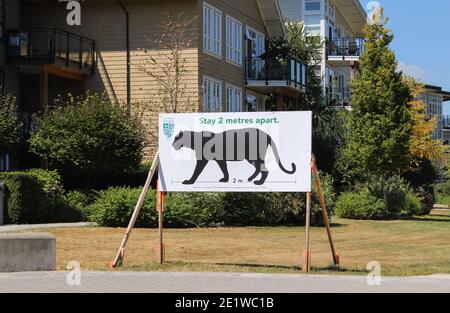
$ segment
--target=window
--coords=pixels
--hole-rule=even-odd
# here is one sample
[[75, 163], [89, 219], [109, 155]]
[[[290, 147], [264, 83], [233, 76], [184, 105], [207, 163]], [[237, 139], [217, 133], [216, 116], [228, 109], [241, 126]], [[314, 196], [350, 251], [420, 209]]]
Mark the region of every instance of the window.
[[305, 21], [306, 31], [309, 36], [320, 36], [321, 24], [321, 15], [319, 14], [312, 14], [310, 15], [305, 15]]
[[242, 104], [242, 89], [229, 85], [227, 85], [227, 111], [230, 112], [242, 112], [243, 109]]
[[231, 17], [227, 16], [226, 21], [227, 35], [226, 33], [227, 39], [227, 60], [231, 61], [237, 64], [242, 65], [242, 24], [236, 20]]
[[262, 97], [258, 97], [253, 95], [249, 95], [248, 94], [247, 99], [248, 112], [261, 112], [265, 111], [265, 99]]
[[222, 13], [218, 10], [204, 3], [203, 24], [203, 43], [204, 51], [211, 53], [217, 56], [222, 56]]
[[8, 153], [4, 153], [0, 152], [0, 172], [6, 172], [10, 170], [10, 158]]
[[306, 0], [305, 3], [305, 11], [317, 11], [321, 10], [321, 2], [316, 0]]
[[262, 33], [258, 32], [252, 28], [251, 27], [247, 27], [247, 38], [251, 43], [250, 47], [251, 51], [249, 51], [250, 55], [257, 58], [261, 56], [265, 51], [265, 37]]
[[4, 1], [2, 0], [0, 0], [0, 40], [3, 40], [4, 38]]
[[222, 112], [222, 83], [219, 81], [209, 77], [204, 77], [203, 88], [203, 94], [204, 112]]

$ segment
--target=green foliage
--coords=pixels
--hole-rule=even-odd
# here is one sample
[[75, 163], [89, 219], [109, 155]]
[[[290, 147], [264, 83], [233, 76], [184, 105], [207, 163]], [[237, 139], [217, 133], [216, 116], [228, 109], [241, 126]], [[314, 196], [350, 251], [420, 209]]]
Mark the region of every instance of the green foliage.
[[445, 205], [449, 205], [450, 207], [450, 180], [445, 181], [445, 182], [438, 184], [435, 185], [434, 188], [435, 193], [437, 202], [440, 204]]
[[44, 191], [47, 196], [54, 199], [62, 197], [64, 193], [64, 189], [61, 178], [58, 172], [54, 170], [53, 171], [49, 170], [39, 169], [32, 169], [26, 172], [36, 178], [40, 182], [42, 186], [42, 190]]
[[21, 139], [21, 124], [17, 117], [17, 112], [16, 99], [9, 95], [5, 96], [1, 96], [0, 99], [0, 152], [9, 151], [15, 147], [19, 143]]
[[79, 221], [81, 216], [78, 212], [68, 207], [64, 201], [64, 190], [59, 176], [56, 171], [35, 170], [27, 172], [13, 172], [0, 174], [0, 180], [4, 181], [6, 186], [6, 195], [5, 199], [6, 211], [6, 222], [13, 224], [23, 224]]
[[403, 215], [426, 215], [430, 213], [430, 212], [422, 202], [420, 198], [415, 194], [412, 192], [407, 192], [405, 196], [405, 199], [403, 211]]
[[[305, 194], [289, 193], [171, 193], [166, 197], [165, 202], [164, 222], [167, 227], [205, 227], [269, 225], [292, 224], [299, 225], [305, 221]], [[141, 189], [124, 188], [111, 188], [99, 193], [97, 199], [84, 210], [91, 221], [95, 222], [102, 226], [115, 227], [123, 227], [127, 226], [141, 192]], [[157, 227], [157, 213], [155, 207], [155, 192], [151, 190], [145, 202], [137, 223], [137, 227]], [[329, 212], [331, 214], [335, 197], [331, 178], [323, 174], [323, 187]], [[317, 197], [313, 196], [311, 221], [312, 225], [323, 226], [322, 214]]]
[[68, 102], [52, 111], [38, 120], [38, 129], [32, 136], [30, 140], [30, 150], [45, 159], [50, 161], [53, 166], [63, 171], [70, 168], [84, 174], [87, 186], [91, 179], [111, 173], [123, 173], [138, 167], [142, 157], [142, 151], [144, 144], [144, 135], [142, 126], [137, 118], [128, 116], [126, 109], [114, 104], [105, 96], [87, 94], [84, 98], [71, 98]]
[[[131, 218], [136, 204], [141, 193], [141, 189], [121, 188], [111, 188], [107, 190], [99, 192], [98, 196], [93, 204], [89, 206], [88, 210], [89, 214], [89, 220], [95, 222], [100, 226], [113, 227], [126, 227]], [[155, 226], [157, 221], [155, 207], [155, 192], [149, 192], [135, 224], [136, 227], [142, 227]]]
[[[394, 176], [384, 181], [372, 178], [368, 182], [356, 187], [355, 191], [343, 193], [339, 198], [336, 209], [336, 213], [342, 217], [358, 219], [384, 219], [397, 218], [402, 216], [421, 215], [425, 215], [429, 213], [430, 209], [423, 197], [417, 195], [401, 177]], [[386, 192], [388, 203], [386, 204], [384, 200], [384, 192]], [[380, 210], [378, 206], [379, 203], [383, 203], [384, 209]], [[356, 203], [351, 205], [351, 200], [357, 199]], [[372, 203], [377, 205], [370, 205]]]
[[384, 189], [387, 196], [387, 208], [390, 213], [393, 216], [400, 213], [404, 207], [406, 195], [410, 192], [410, 187], [403, 179], [398, 176], [393, 176], [385, 181], [379, 178], [371, 178], [367, 184], [365, 184], [371, 194], [379, 199], [384, 199]]
[[377, 220], [389, 218], [390, 214], [386, 208], [384, 201], [374, 196], [370, 193], [368, 189], [364, 189], [354, 192], [346, 192], [341, 194], [336, 204], [335, 214], [340, 217], [344, 218], [368, 220]]
[[302, 106], [316, 108], [323, 106], [323, 100], [320, 75], [317, 75], [316, 67], [321, 65], [322, 59], [322, 55], [323, 43], [320, 37], [308, 36], [303, 23], [299, 22], [288, 22], [286, 25], [286, 36], [271, 38], [268, 43], [268, 47], [264, 55], [268, 57], [282, 57], [289, 56], [294, 57], [300, 60], [308, 62], [307, 83], [307, 88], [306, 93], [301, 96]]
[[95, 201], [95, 194], [91, 191], [86, 192], [82, 191], [75, 190], [67, 192], [64, 196], [64, 201], [67, 207], [72, 209], [74, 211], [78, 212], [82, 220], [87, 220], [90, 214], [89, 210], [89, 206]]
[[[319, 167], [327, 173], [332, 173], [334, 169], [337, 158], [338, 148], [342, 141], [344, 136], [344, 114], [327, 106], [323, 97], [322, 80], [318, 70], [322, 61], [322, 54], [324, 43], [319, 36], [308, 36], [303, 23], [299, 22], [288, 22], [286, 25], [286, 37], [271, 38], [268, 43], [268, 47], [264, 56], [271, 58], [289, 56], [308, 62], [307, 79], [307, 87], [306, 92], [301, 94], [299, 99], [300, 107], [294, 107], [286, 106], [284, 110], [304, 110], [313, 112], [313, 152], [317, 157]], [[268, 109], [276, 109], [275, 95], [272, 95], [266, 105]]]
[[411, 99], [411, 90], [402, 77], [402, 73], [398, 71], [398, 65], [394, 52], [388, 48], [393, 39], [393, 34], [384, 27], [386, 21], [381, 24], [367, 25], [364, 30], [364, 35], [367, 40], [364, 54], [361, 59], [360, 73], [352, 82], [352, 107], [346, 127], [347, 131], [346, 141], [342, 153], [341, 172], [352, 182], [355, 178], [366, 179], [367, 175], [381, 177], [385, 179], [395, 174], [401, 174], [407, 169], [410, 161], [411, 117], [408, 104]]

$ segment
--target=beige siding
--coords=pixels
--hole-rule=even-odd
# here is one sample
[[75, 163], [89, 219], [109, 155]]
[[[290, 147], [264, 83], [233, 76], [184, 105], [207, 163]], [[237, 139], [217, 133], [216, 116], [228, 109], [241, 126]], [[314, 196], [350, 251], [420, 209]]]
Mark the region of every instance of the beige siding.
[[[107, 3], [103, 2], [82, 3], [82, 26], [69, 27], [66, 23], [66, 12], [64, 6], [60, 4], [49, 6], [30, 6], [24, 12], [23, 19], [26, 27], [56, 26], [87, 37], [96, 40], [98, 70], [94, 76], [87, 79], [85, 85], [87, 89], [101, 92], [106, 90], [109, 96], [119, 102], [125, 102], [127, 97], [126, 24], [125, 14], [117, 2]], [[178, 16], [179, 12], [184, 12], [183, 18], [194, 18], [197, 14], [197, 0], [161, 0], [151, 1], [135, 0], [124, 2], [129, 13], [130, 19], [131, 73], [131, 98], [134, 103], [139, 102], [143, 111], [143, 119], [149, 130], [150, 136], [149, 152], [156, 147], [157, 113], [162, 111], [159, 95], [157, 94], [160, 84], [153, 78], [138, 68], [143, 65], [153, 56], [161, 65], [167, 58], [167, 50], [156, 42], [163, 32], [162, 27], [167, 19], [168, 15]], [[190, 47], [186, 49], [182, 57], [185, 61], [186, 73], [184, 81], [192, 106], [184, 110], [193, 111], [198, 108], [198, 56], [197, 39], [194, 39]], [[162, 71], [156, 67], [150, 66], [146, 68], [153, 73]], [[197, 33], [194, 23], [192, 33]]]
[[[203, 41], [199, 42], [200, 47], [199, 52], [200, 66], [199, 70], [200, 78], [200, 84], [202, 84], [203, 76], [208, 76], [216, 79], [222, 81], [222, 108], [226, 111], [226, 83], [231, 84], [243, 89], [245, 95], [244, 81], [245, 77], [244, 67], [232, 64], [226, 61], [226, 25], [225, 21], [226, 15], [229, 15], [243, 24], [244, 35], [247, 25], [262, 33], [267, 35], [267, 33], [256, 1], [252, 0], [241, 1], [237, 0], [209, 0], [205, 1], [199, 0], [199, 11], [202, 17], [199, 21], [199, 35], [201, 39], [203, 35], [203, 2], [210, 4], [222, 12], [222, 56], [220, 59], [209, 55], [203, 52]], [[245, 40], [243, 35], [243, 63], [245, 62], [246, 50]], [[203, 103], [200, 103], [200, 110], [203, 110]]]

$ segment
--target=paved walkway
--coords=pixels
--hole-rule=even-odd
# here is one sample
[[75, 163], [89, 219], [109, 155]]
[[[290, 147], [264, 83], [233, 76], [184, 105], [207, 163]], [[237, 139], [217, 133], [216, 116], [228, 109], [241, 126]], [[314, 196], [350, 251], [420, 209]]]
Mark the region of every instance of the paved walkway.
[[66, 228], [83, 227], [92, 226], [96, 224], [90, 223], [86, 223], [82, 222], [84, 223], [65, 223], [49, 224], [45, 224], [23, 225], [8, 225], [0, 226], [0, 232], [21, 232], [31, 230], [40, 229], [61, 228]]
[[409, 292], [450, 292], [450, 275], [437, 275], [426, 277], [394, 278], [382, 279], [381, 286], [368, 286], [365, 276], [338, 276], [304, 275], [247, 274], [225, 273], [167, 273], [157, 272], [153, 273], [103, 272], [82, 272], [80, 276], [81, 285], [74, 284], [76, 276], [70, 273], [58, 272], [38, 272], [28, 273], [0, 274], [0, 292], [31, 292], [35, 293], [46, 292], [80, 293], [95, 292], [118, 293], [126, 292], [163, 293], [167, 292], [174, 293], [267, 293], [350, 292], [362, 292], [375, 293], [386, 292], [390, 293]]

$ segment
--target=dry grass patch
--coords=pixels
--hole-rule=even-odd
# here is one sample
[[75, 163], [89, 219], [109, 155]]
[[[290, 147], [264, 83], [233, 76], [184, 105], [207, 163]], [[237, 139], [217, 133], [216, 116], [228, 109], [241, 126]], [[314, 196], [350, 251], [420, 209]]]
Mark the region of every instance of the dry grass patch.
[[[167, 264], [163, 266], [156, 264], [157, 229], [135, 229], [126, 251], [124, 270], [165, 271], [221, 271], [298, 273], [302, 263], [302, 253], [304, 246], [304, 227], [259, 227], [253, 228], [181, 229], [165, 229], [166, 255]], [[342, 273], [351, 273], [364, 274], [367, 263], [374, 260], [381, 263], [383, 274], [389, 276], [426, 275], [439, 273], [450, 274], [450, 217], [429, 217], [408, 220], [390, 221], [357, 221], [338, 219], [334, 222], [333, 233], [336, 246], [341, 255]], [[102, 228], [91, 228], [59, 229], [43, 230], [54, 234], [57, 238], [57, 259], [58, 269], [63, 269], [69, 261], [80, 261], [83, 269], [98, 270], [107, 270], [109, 261], [113, 258], [124, 233], [124, 229]], [[313, 227], [311, 236], [312, 252], [312, 261], [316, 273], [330, 273], [329, 267], [332, 263], [330, 251], [325, 229]]]

